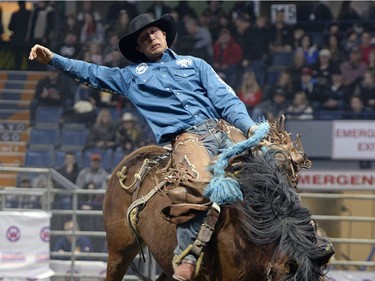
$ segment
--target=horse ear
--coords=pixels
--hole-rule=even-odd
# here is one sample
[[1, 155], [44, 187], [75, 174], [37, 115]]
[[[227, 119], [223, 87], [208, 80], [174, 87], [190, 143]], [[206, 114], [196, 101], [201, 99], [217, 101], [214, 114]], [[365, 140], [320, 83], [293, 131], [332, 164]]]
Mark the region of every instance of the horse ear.
[[320, 237], [317, 242], [322, 244], [322, 246], [325, 245], [322, 255], [316, 258], [316, 263], [317, 261], [318, 266], [323, 266], [327, 265], [331, 258], [335, 253], [334, 247], [333, 247], [332, 243], [327, 240], [327, 239]]

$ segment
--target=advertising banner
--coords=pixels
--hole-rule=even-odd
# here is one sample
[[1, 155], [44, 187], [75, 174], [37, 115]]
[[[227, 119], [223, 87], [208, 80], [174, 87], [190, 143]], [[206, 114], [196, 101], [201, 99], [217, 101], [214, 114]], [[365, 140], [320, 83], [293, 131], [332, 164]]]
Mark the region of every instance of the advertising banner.
[[298, 178], [298, 188], [302, 190], [313, 190], [332, 191], [355, 190], [375, 190], [375, 171], [371, 170], [302, 170]]
[[50, 214], [43, 211], [29, 211], [25, 212], [9, 211], [1, 211], [0, 216], [0, 280], [45, 280], [55, 273], [49, 268], [50, 234]]
[[333, 121], [332, 144], [332, 158], [335, 159], [360, 160], [375, 160], [375, 121], [368, 121], [362, 120], [360, 121]]
[[50, 263], [51, 268], [57, 276], [53, 278], [56, 281], [104, 281], [106, 273], [106, 263], [99, 261], [74, 261], [74, 269], [73, 273], [79, 275], [83, 277], [72, 277], [72, 265], [70, 261], [65, 261], [51, 260]]

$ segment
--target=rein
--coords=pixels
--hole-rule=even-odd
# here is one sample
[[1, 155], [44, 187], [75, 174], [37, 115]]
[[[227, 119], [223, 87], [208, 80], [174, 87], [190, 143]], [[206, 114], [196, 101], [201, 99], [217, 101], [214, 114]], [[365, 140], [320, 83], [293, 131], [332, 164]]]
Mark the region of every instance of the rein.
[[[127, 166], [123, 166], [121, 170], [117, 172], [117, 176], [120, 184], [123, 189], [127, 192], [131, 193], [138, 192], [141, 185], [144, 179], [152, 169], [156, 167], [164, 160], [170, 158], [171, 151], [168, 151], [163, 154], [158, 156], [155, 160], [151, 160], [147, 158], [144, 160], [142, 165], [138, 172], [139, 173], [134, 174], [134, 181], [128, 186], [124, 184], [127, 178], [127, 173], [128, 171]], [[138, 213], [155, 194], [162, 189], [166, 182], [167, 181], [161, 181], [152, 189], [145, 195], [133, 201], [131, 205], [128, 207], [127, 214], [127, 219], [132, 230], [135, 236], [142, 258], [144, 262], [146, 261], [140, 241], [140, 238], [137, 231], [136, 226], [138, 217]]]

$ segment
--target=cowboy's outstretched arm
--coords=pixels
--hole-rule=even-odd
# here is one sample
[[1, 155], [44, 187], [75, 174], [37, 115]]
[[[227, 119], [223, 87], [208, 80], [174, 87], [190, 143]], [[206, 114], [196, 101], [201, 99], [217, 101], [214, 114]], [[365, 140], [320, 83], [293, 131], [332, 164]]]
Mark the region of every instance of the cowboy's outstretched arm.
[[31, 50], [29, 56], [29, 60], [35, 60], [40, 63], [46, 64], [50, 62], [51, 61], [53, 57], [53, 53], [47, 48], [43, 46], [36, 44]]

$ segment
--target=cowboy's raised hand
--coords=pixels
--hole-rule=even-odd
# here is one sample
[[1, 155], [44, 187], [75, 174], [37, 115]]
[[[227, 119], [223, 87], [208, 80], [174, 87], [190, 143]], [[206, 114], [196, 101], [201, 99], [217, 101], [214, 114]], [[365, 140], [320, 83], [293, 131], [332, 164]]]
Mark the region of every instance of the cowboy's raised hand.
[[50, 62], [51, 61], [53, 57], [53, 53], [47, 48], [43, 46], [36, 44], [31, 50], [29, 56], [29, 60], [35, 60], [40, 63], [46, 64]]

